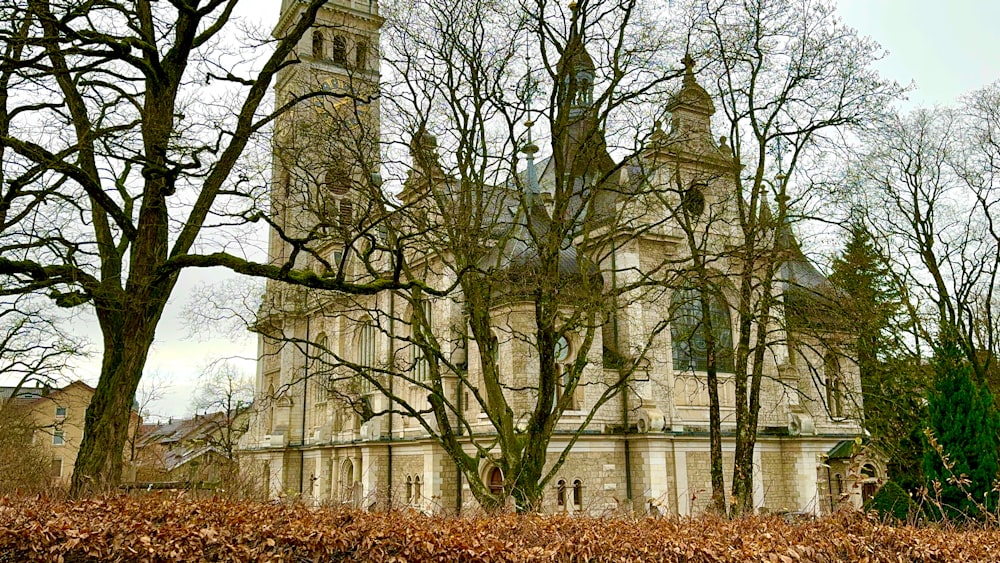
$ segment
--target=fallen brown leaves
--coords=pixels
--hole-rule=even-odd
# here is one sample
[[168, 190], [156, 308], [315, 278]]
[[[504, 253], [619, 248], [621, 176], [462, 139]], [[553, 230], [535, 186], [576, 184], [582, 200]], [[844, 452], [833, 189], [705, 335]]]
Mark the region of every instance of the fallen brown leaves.
[[406, 512], [363, 513], [337, 508], [310, 508], [296, 505], [237, 502], [221, 499], [197, 500], [157, 495], [141, 497], [108, 497], [73, 502], [30, 498], [0, 498], [0, 561], [315, 561], [360, 561], [395, 562], [479, 561], [502, 562], [550, 561], [765, 562], [913, 562], [1000, 561], [1000, 530], [951, 531], [937, 528], [892, 527], [856, 514], [792, 524], [773, 518], [720, 519], [584, 518], [539, 515], [455, 518], [422, 516]]

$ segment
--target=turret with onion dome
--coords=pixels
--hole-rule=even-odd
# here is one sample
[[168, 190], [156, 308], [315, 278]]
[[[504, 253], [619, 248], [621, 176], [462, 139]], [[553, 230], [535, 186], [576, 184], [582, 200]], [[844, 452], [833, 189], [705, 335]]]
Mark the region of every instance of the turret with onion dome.
[[593, 96], [595, 76], [595, 63], [585, 47], [583, 30], [575, 26], [570, 29], [570, 35], [568, 39], [556, 68], [557, 76], [561, 77], [561, 84], [563, 95], [561, 99], [567, 102], [559, 107], [564, 107], [568, 109], [570, 119], [578, 119], [586, 114], [593, 104]]
[[571, 189], [575, 192], [586, 190], [616, 166], [608, 152], [606, 140], [598, 118], [598, 109], [595, 105], [594, 90], [596, 75], [596, 65], [586, 46], [584, 17], [575, 2], [570, 4], [573, 16], [569, 34], [556, 67], [557, 91], [557, 110], [552, 135], [553, 157], [560, 159], [562, 166], [558, 171], [564, 178], [571, 178]]

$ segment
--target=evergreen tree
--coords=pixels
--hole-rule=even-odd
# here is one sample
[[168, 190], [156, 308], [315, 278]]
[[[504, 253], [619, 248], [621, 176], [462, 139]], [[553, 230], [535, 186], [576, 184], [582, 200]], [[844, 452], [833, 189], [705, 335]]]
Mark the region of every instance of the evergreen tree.
[[872, 445], [887, 457], [889, 474], [904, 489], [914, 491], [923, 484], [920, 468], [923, 450], [922, 433], [926, 416], [923, 398], [926, 387], [926, 373], [915, 359], [907, 357], [900, 345], [898, 320], [901, 298], [896, 290], [884, 257], [877, 249], [865, 224], [856, 220], [851, 225], [843, 253], [833, 261], [830, 279], [845, 299], [837, 299], [837, 312], [854, 338], [854, 352], [860, 371], [863, 401], [864, 425], [871, 435]]
[[924, 452], [923, 469], [928, 489], [934, 492], [936, 483], [940, 488], [940, 501], [947, 516], [979, 516], [982, 508], [992, 511], [997, 507], [997, 493], [993, 491], [993, 482], [997, 476], [1000, 418], [994, 406], [992, 396], [987, 387], [977, 385], [974, 380], [972, 367], [954, 338], [946, 332], [936, 349], [933, 363], [936, 383], [928, 398], [928, 425], [933, 437]]

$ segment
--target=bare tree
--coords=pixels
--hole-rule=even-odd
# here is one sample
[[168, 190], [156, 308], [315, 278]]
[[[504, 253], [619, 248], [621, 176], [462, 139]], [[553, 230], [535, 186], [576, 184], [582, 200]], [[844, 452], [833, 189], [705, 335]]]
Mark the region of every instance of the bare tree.
[[865, 138], [865, 153], [855, 167], [854, 202], [862, 209], [880, 210], [865, 217], [882, 252], [889, 258], [891, 270], [912, 327], [911, 354], [917, 358], [936, 341], [943, 328], [953, 333], [979, 384], [987, 383], [995, 391], [998, 384], [996, 365], [998, 349], [996, 306], [997, 277], [1000, 273], [1000, 235], [994, 222], [1000, 193], [997, 188], [999, 148], [997, 136], [1000, 119], [1000, 89], [995, 84], [966, 96], [957, 107], [920, 110], [887, 119], [881, 127]]
[[252, 379], [230, 362], [222, 361], [211, 367], [206, 373], [198, 389], [194, 404], [196, 415], [199, 410], [214, 428], [211, 434], [211, 444], [227, 459], [235, 462], [238, 441], [247, 428], [249, 411], [254, 397], [254, 388]]
[[[278, 286], [270, 286], [258, 329], [265, 335], [264, 391], [302, 384], [314, 404], [331, 398], [354, 415], [341, 426], [419, 427], [449, 454], [478, 502], [489, 511], [502, 507], [512, 497], [518, 510], [538, 510], [543, 492], [592, 423], [627, 436], [644, 404], [633, 388], [649, 367], [648, 351], [669, 325], [664, 317], [646, 331], [617, 322], [630, 303], [656, 302], [675, 273], [667, 259], [640, 270], [633, 264], [614, 264], [621, 249], [662, 226], [664, 219], [641, 205], [655, 202], [641, 156], [651, 133], [650, 104], [665, 100], [682, 71], [648, 72], [668, 65], [668, 37], [639, 3], [580, 2], [569, 8], [546, 2], [456, 2], [411, 2], [387, 9], [388, 50], [381, 111], [387, 170], [402, 181], [401, 192], [394, 198], [372, 188], [365, 175], [319, 168], [315, 163], [345, 162], [348, 170], [371, 170], [364, 159], [373, 133], [359, 117], [350, 123], [351, 134], [333, 134], [346, 120], [322, 119], [299, 124], [278, 142], [276, 153], [290, 174], [284, 207], [305, 210], [276, 226], [271, 255], [288, 264], [299, 257], [321, 272], [348, 280], [377, 271], [396, 271], [413, 287], [373, 297], [303, 293], [292, 303]], [[309, 360], [290, 381], [278, 382], [276, 367], [281, 342], [296, 346]], [[327, 191], [325, 199], [308, 191], [330, 178], [348, 185]], [[484, 460], [501, 473], [503, 482], [490, 481], [480, 470]], [[324, 232], [326, 243], [303, 244], [302, 232]], [[551, 156], [536, 163], [537, 141], [549, 147]], [[325, 108], [320, 115], [343, 117], [347, 107]], [[559, 455], [547, 454], [558, 434]]]
[[734, 367], [736, 378], [736, 452], [732, 485], [734, 514], [752, 511], [752, 458], [757, 435], [764, 367], [771, 345], [784, 338], [781, 289], [801, 284], [781, 268], [798, 248], [789, 244], [790, 222], [808, 216], [814, 196], [812, 173], [824, 164], [824, 153], [841, 143], [847, 130], [867, 125], [879, 115], [900, 89], [880, 78], [871, 66], [882, 55], [877, 45], [836, 21], [832, 3], [791, 0], [742, 2], [694, 1], [688, 7], [691, 49], [704, 64], [698, 73], [718, 102], [724, 118], [720, 128], [727, 132], [735, 160], [743, 167], [733, 169], [731, 183], [735, 216], [731, 218], [738, 233], [727, 253], [736, 285], [729, 301], [736, 314], [737, 336]]
[[168, 381], [158, 372], [145, 375], [142, 382], [137, 390], [134, 406], [134, 410], [138, 417], [138, 423], [130, 425], [127, 447], [129, 452], [127, 461], [130, 473], [127, 479], [134, 481], [136, 477], [135, 473], [139, 459], [139, 453], [137, 445], [143, 431], [143, 421], [148, 421], [154, 414], [151, 410], [153, 403], [163, 398], [170, 385]]
[[[242, 273], [332, 289], [370, 291], [400, 285], [390, 278], [355, 284], [340, 279], [306, 275], [290, 267], [253, 263], [215, 227], [230, 227], [263, 218], [259, 200], [268, 184], [249, 168], [237, 167], [241, 156], [278, 116], [310, 99], [352, 97], [342, 92], [307, 92], [281, 101], [271, 110], [264, 104], [270, 82], [281, 69], [297, 64], [301, 41], [325, 1], [312, 0], [301, 5], [296, 17], [273, 42], [248, 37], [240, 51], [224, 51], [225, 37], [236, 25], [231, 16], [238, 0], [184, 0], [168, 3], [150, 1], [93, 3], [76, 0], [0, 1], [4, 45], [0, 65], [0, 136], [3, 194], [0, 198], [0, 272], [4, 294], [43, 293], [60, 306], [90, 305], [96, 313], [103, 339], [102, 373], [86, 419], [86, 431], [72, 480], [75, 495], [114, 486], [119, 480], [131, 406], [161, 314], [183, 268], [224, 266]], [[257, 61], [261, 48], [269, 54]]]
[[65, 332], [55, 312], [46, 308], [44, 301], [34, 296], [20, 295], [4, 299], [0, 311], [0, 379], [15, 384], [15, 396], [17, 388], [32, 380], [51, 385], [62, 377], [70, 361], [84, 356], [87, 352], [84, 342]]

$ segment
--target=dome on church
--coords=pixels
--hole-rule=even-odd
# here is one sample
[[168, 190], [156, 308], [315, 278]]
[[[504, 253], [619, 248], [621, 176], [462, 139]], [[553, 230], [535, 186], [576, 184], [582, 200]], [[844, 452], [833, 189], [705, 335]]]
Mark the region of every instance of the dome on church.
[[674, 112], [679, 108], [705, 115], [711, 115], [715, 113], [715, 108], [711, 97], [705, 89], [697, 83], [694, 73], [694, 60], [690, 55], [686, 55], [682, 61], [685, 67], [685, 72], [681, 89], [672, 96], [666, 107], [667, 112]]
[[566, 68], [575, 75], [581, 72], [589, 72], [592, 76], [595, 71], [596, 66], [591, 56], [588, 52], [585, 46], [582, 38], [582, 34], [573, 32], [564, 49], [556, 67], [557, 73], [561, 75]]
[[[481, 264], [482, 268], [492, 270], [498, 278], [509, 282], [509, 290], [514, 293], [523, 293], [539, 282], [539, 278], [542, 268], [542, 260], [535, 238], [543, 239], [551, 227], [551, 220], [541, 203], [533, 203], [526, 215], [523, 210], [518, 212], [514, 224], [505, 241], [491, 252]], [[556, 284], [565, 287], [574, 287], [583, 291], [595, 287], [603, 287], [603, 279], [598, 268], [580, 254], [572, 244], [567, 243], [558, 252], [558, 270]]]

